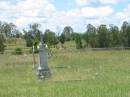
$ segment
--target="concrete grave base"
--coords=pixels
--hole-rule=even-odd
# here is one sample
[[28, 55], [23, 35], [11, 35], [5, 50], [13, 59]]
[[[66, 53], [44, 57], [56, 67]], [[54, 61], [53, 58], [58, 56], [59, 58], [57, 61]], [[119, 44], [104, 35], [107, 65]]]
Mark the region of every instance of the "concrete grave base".
[[51, 77], [52, 74], [51, 73], [50, 69], [39, 69], [37, 73], [38, 78], [42, 80], [42, 79], [46, 79]]

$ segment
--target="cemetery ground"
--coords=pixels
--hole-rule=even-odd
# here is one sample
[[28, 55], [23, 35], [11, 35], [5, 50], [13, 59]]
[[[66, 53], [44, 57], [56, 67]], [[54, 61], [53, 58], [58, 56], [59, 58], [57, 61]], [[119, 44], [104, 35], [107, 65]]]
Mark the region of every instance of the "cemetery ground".
[[[51, 69], [52, 73], [53, 73], [51, 78], [44, 81], [38, 81], [36, 74], [36, 70], [31, 67], [33, 67], [32, 54], [14, 55], [11, 53], [7, 52], [6, 51], [4, 55], [0, 55], [0, 97], [130, 97], [130, 51], [128, 50], [122, 50], [98, 51], [84, 50], [86, 51], [79, 50], [75, 50], [71, 51], [66, 49], [53, 49], [53, 56], [49, 57], [49, 66]], [[37, 57], [39, 55], [35, 55], [37, 59]]]

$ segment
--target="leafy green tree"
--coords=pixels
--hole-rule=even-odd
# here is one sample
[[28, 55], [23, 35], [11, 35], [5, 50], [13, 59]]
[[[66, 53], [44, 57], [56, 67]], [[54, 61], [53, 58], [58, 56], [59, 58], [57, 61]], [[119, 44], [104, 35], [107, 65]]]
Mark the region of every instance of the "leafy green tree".
[[43, 36], [43, 41], [49, 45], [47, 46], [52, 46], [52, 45], [56, 46], [59, 42], [58, 38], [54, 32], [48, 29], [46, 30], [45, 31], [45, 32]]
[[109, 30], [110, 34], [109, 32], [110, 42], [110, 46], [113, 47], [119, 46], [120, 44], [119, 33], [120, 35], [119, 31], [120, 32], [118, 27], [112, 24], [112, 26], [111, 24]]
[[31, 32], [32, 36], [34, 39], [34, 41], [40, 41], [41, 39], [42, 32], [39, 30], [39, 28], [41, 25], [37, 23], [33, 23], [35, 24], [29, 25], [30, 26], [30, 30], [29, 31]]
[[130, 24], [126, 21], [124, 21], [121, 28], [121, 37], [123, 46], [128, 47], [130, 47]]
[[28, 31], [24, 30], [23, 29], [24, 35], [24, 39], [26, 40], [26, 44], [28, 47], [32, 47], [35, 43], [38, 44], [40, 40], [40, 38], [42, 34], [40, 33], [42, 33], [39, 29], [40, 24], [35, 23], [31, 25], [29, 25], [30, 29]]
[[105, 27], [107, 26], [103, 24], [99, 26], [98, 31], [98, 40], [99, 46], [100, 48], [104, 48], [109, 47], [109, 41], [110, 41], [107, 27]]
[[76, 48], [79, 49], [83, 48], [81, 35], [78, 33], [77, 34], [76, 32], [75, 37]]
[[87, 48], [89, 45], [89, 35], [86, 31], [83, 36], [83, 38], [85, 41]]
[[84, 40], [85, 40], [87, 46], [90, 45], [90, 46], [95, 48], [96, 46], [97, 48], [97, 31], [95, 27], [93, 25], [89, 24], [87, 26], [87, 30], [84, 36]]
[[62, 33], [59, 38], [59, 40], [62, 46], [62, 49], [64, 47], [65, 39], [65, 35]]
[[127, 34], [128, 36], [127, 35], [128, 39], [128, 47], [130, 47], [130, 23], [127, 29]]
[[16, 25], [12, 24], [14, 23], [9, 23], [9, 24], [5, 22], [4, 22], [2, 26], [3, 32], [5, 33], [6, 37], [10, 38], [11, 37], [12, 37], [16, 29]]
[[5, 44], [4, 46], [5, 41], [4, 36], [1, 32], [0, 35], [0, 53], [3, 53], [5, 49]]
[[3, 34], [3, 25], [1, 21], [0, 22], [0, 53], [3, 53], [5, 48], [5, 44], [4, 46], [5, 40], [5, 36], [4, 38], [5, 34], [4, 32]]
[[73, 32], [73, 30], [71, 26], [67, 26], [65, 27], [64, 28], [63, 33], [64, 33], [66, 41], [70, 41], [73, 37], [72, 38]]
[[23, 34], [18, 30], [16, 30], [15, 33], [14, 37], [18, 38], [22, 38]]
[[26, 46], [28, 47], [32, 47], [33, 45], [33, 40], [34, 40], [32, 36], [32, 34], [29, 30], [29, 32], [25, 30], [23, 30], [24, 34], [24, 38], [26, 42]]

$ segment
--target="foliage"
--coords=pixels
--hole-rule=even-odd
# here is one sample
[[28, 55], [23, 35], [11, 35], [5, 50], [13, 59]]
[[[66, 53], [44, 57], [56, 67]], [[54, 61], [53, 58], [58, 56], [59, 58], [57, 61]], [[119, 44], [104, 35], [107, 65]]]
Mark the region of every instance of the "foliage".
[[[1, 22], [0, 20], [0, 33], [2, 34], [2, 38], [4, 35], [5, 40], [7, 40], [11, 38], [19, 38], [24, 36], [25, 42], [26, 40], [26, 46], [28, 47], [32, 47], [37, 41], [38, 43], [42, 40], [40, 39], [43, 38], [43, 41], [48, 44], [49, 47], [56, 46], [57, 46], [59, 42], [61, 43], [62, 47], [66, 41], [70, 41], [75, 40], [75, 37], [79, 38], [76, 36], [78, 35], [74, 34], [78, 32], [74, 32], [72, 27], [70, 26], [65, 26], [61, 34], [59, 34], [61, 32], [58, 32], [58, 35], [53, 31], [52, 31], [49, 29], [45, 30], [45, 32], [43, 35], [42, 31], [39, 30], [40, 24], [34, 23], [29, 25], [29, 29], [27, 30], [23, 30], [23, 32], [20, 32], [18, 28], [13, 23]], [[108, 25], [102, 24], [97, 27], [93, 26], [95, 25], [89, 24], [87, 25], [85, 33], [84, 32], [81, 36], [81, 32], [80, 34], [79, 32], [81, 40], [83, 40], [85, 41], [85, 45], [86, 47], [99, 48], [119, 47], [130, 47], [130, 23], [126, 21], [124, 21], [120, 29], [118, 26], [111, 24], [108, 28]], [[1, 50], [4, 50], [4, 42], [1, 41]], [[21, 34], [24, 33], [24, 35]], [[77, 41], [76, 43], [78, 43]], [[80, 45], [80, 42], [79, 43]]]
[[63, 33], [65, 37], [65, 40], [68, 41], [70, 41], [73, 37], [73, 30], [71, 26], [66, 26], [65, 28], [64, 26]]
[[93, 48], [97, 47], [97, 30], [93, 25], [89, 24], [87, 26], [87, 30], [85, 34], [84, 35], [84, 39], [86, 43], [86, 46], [90, 46], [89, 45]]
[[102, 48], [113, 47], [130, 47], [130, 24], [126, 21], [124, 21], [122, 25], [121, 30], [119, 30], [118, 26], [111, 24], [108, 29], [107, 25], [103, 24], [101, 25], [97, 28], [90, 24], [88, 24], [87, 29], [88, 30], [84, 33], [83, 38], [85, 40], [86, 44], [86, 46], [89, 46], [93, 48], [98, 47]]
[[21, 48], [16, 48], [14, 52], [14, 54], [19, 55], [23, 54], [23, 52]]
[[39, 42], [37, 41], [35, 41], [32, 48], [30, 49], [30, 53], [39, 53], [38, 46]]
[[48, 44], [49, 48], [51, 45], [55, 45], [54, 46], [58, 44], [59, 42], [58, 38], [55, 33], [48, 29], [47, 29], [44, 34], [43, 37], [43, 39], [44, 43]]
[[98, 39], [99, 47], [101, 48], [105, 48], [109, 47], [109, 34], [107, 33], [109, 33], [107, 28], [106, 25], [103, 24], [99, 26], [97, 32], [98, 30]]
[[120, 36], [119, 28], [116, 26], [112, 24], [113, 25], [110, 25], [109, 31], [110, 43], [110, 47], [116, 47], [120, 45], [121, 43], [120, 44], [120, 39], [119, 34]]
[[37, 53], [35, 54], [39, 53], [39, 51], [37, 47], [33, 48], [35, 49], [31, 48], [29, 51], [29, 53], [33, 54], [31, 53]]
[[80, 34], [76, 33], [78, 34], [75, 34], [75, 39], [76, 47], [77, 49], [81, 49], [83, 47], [82, 44], [82, 40]]
[[28, 32], [24, 31], [24, 38], [26, 42], [26, 46], [28, 47], [32, 47], [33, 43], [33, 37], [31, 36], [31, 32]]
[[124, 21], [122, 26], [121, 29], [121, 37], [119, 37], [123, 40], [122, 41], [123, 46], [128, 47], [130, 47], [130, 24], [126, 21]]
[[62, 48], [65, 42], [65, 35], [62, 33], [59, 38], [59, 40], [62, 45]]
[[2, 33], [0, 33], [0, 53], [3, 53], [5, 49], [5, 43], [4, 45], [5, 41], [4, 37]]
[[3, 33], [3, 25], [1, 21], [0, 22], [0, 53], [4, 53], [5, 46], [4, 42], [5, 44], [5, 36], [4, 38], [5, 33]]
[[18, 30], [15, 24], [12, 23], [0, 22], [0, 26], [1, 30], [0, 32], [4, 33], [7, 38], [14, 37], [18, 31]]
[[41, 25], [35, 23], [31, 25], [29, 25], [30, 29], [28, 31], [24, 30], [23, 29], [24, 34], [24, 38], [26, 42], [26, 46], [28, 47], [32, 47], [34, 43], [38, 41], [39, 42], [40, 41], [40, 37], [42, 37], [39, 35], [43, 35], [40, 33], [43, 33], [39, 30], [39, 26]]

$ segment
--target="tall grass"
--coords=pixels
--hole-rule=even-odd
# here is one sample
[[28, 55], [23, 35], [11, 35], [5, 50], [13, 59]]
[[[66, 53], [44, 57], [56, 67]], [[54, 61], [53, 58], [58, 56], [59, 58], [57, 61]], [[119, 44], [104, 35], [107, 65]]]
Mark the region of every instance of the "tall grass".
[[[41, 81], [39, 82], [36, 75], [36, 71], [32, 68], [33, 61], [32, 63], [32, 55], [20, 55], [20, 56], [8, 54], [2, 55], [0, 55], [0, 97], [130, 97], [130, 51], [85, 51], [69, 52], [65, 50], [57, 50], [53, 52], [54, 56], [50, 57], [49, 60], [49, 67], [50, 67], [52, 72], [53, 72], [52, 78], [48, 79], [49, 80]], [[38, 63], [38, 58], [37, 61]]]

